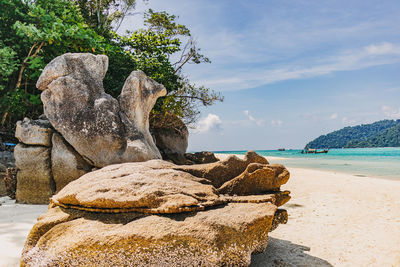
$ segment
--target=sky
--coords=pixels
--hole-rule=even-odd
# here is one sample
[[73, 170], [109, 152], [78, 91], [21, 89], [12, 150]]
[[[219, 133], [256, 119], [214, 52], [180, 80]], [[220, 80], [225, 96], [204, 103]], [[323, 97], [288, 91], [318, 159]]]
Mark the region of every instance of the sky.
[[136, 9], [137, 14], [126, 19], [120, 30], [137, 28], [141, 26], [143, 11], [151, 8], [156, 11], [164, 11], [179, 16], [178, 22], [188, 27], [201, 50], [211, 60], [212, 64], [186, 65], [183, 72], [193, 82], [221, 92], [225, 101], [203, 109], [196, 127], [190, 130], [188, 151], [209, 151], [290, 148], [303, 148], [307, 143], [320, 135], [349, 126], [368, 123], [385, 119], [400, 119], [400, 0], [377, 1], [363, 0], [308, 1], [302, 0], [217, 0], [150, 0], [145, 4], [139, 0]]

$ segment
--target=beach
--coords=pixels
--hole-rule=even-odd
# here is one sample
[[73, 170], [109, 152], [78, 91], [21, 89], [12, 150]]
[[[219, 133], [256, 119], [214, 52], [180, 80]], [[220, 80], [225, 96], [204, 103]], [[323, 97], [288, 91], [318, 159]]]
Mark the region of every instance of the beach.
[[[329, 171], [324, 171], [300, 168], [288, 168], [291, 174], [290, 181], [281, 188], [285, 190], [290, 190], [292, 198], [288, 203], [283, 206], [289, 213], [289, 220], [287, 224], [281, 225], [271, 233], [267, 250], [263, 254], [253, 255], [251, 266], [400, 266], [400, 180], [391, 180], [369, 177], [358, 177], [353, 175]], [[23, 247], [24, 241], [37, 216], [47, 211], [47, 205], [25, 205], [17, 204], [6, 198], [1, 198], [4, 203], [0, 207], [0, 266], [18, 266], [18, 259]], [[266, 157], [273, 163], [279, 162], [280, 158]], [[218, 154], [218, 158], [226, 158], [229, 154]]]

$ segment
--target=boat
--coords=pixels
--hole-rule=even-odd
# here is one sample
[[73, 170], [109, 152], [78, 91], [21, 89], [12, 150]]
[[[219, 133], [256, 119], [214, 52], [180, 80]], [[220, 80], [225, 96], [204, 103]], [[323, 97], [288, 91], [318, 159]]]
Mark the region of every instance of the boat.
[[314, 149], [305, 149], [300, 152], [303, 154], [313, 154], [328, 153], [329, 151], [329, 149], [324, 149], [320, 150]]
[[278, 151], [285, 151], [287, 149], [283, 148], [279, 148]]

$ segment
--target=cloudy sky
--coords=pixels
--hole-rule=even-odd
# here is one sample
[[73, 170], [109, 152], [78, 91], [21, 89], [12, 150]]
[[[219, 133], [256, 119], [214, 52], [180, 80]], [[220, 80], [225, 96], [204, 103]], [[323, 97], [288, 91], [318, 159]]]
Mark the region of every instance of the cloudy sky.
[[[157, 11], [165, 11], [179, 16], [178, 22], [189, 27], [203, 53], [211, 59], [212, 64], [189, 65], [183, 71], [194, 82], [222, 92], [226, 100], [203, 110], [196, 129], [192, 130], [189, 140], [189, 150], [234, 150], [290, 148], [302, 148], [308, 142], [322, 134], [348, 126], [372, 122], [384, 119], [400, 119], [400, 1], [340, 0], [315, 1], [309, 0], [250, 0], [149, 0], [147, 6], [139, 2], [137, 8], [138, 12], [151, 8]], [[140, 14], [126, 20], [123, 27], [132, 29], [140, 24]]]

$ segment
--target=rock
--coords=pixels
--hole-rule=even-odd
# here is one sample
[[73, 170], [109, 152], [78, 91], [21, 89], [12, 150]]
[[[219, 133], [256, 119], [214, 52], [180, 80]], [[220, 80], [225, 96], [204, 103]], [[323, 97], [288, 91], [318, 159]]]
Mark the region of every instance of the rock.
[[5, 188], [6, 195], [10, 197], [11, 199], [15, 199], [16, 197], [17, 178], [17, 172], [16, 168], [7, 168], [5, 172], [3, 183]]
[[185, 124], [176, 116], [172, 114], [166, 114], [164, 115], [158, 114], [152, 116], [151, 121], [150, 127], [150, 131], [155, 140], [156, 145], [160, 152], [164, 160], [171, 160], [173, 163], [181, 165], [186, 164], [187, 161], [185, 157], [185, 153], [188, 145], [188, 139], [189, 133], [187, 128]]
[[201, 151], [203, 152], [189, 153], [185, 153], [185, 158], [193, 164], [202, 164], [213, 163], [219, 161], [219, 159], [215, 157], [214, 153], [207, 151]]
[[55, 207], [50, 208], [46, 214], [38, 218], [38, 221], [28, 236], [21, 260], [21, 266], [35, 266], [39, 264], [45, 266], [194, 266], [249, 266], [253, 251], [262, 251], [267, 245], [267, 236], [273, 221], [276, 208], [273, 204], [267, 203], [256, 204], [252, 203], [232, 203], [219, 208], [198, 212], [173, 214], [168, 216], [154, 215], [147, 216], [143, 214], [133, 213], [114, 214], [90, 213], [80, 213], [74, 210]]
[[161, 157], [148, 131], [148, 115], [157, 98], [166, 94], [166, 88], [147, 77], [140, 71], [133, 71], [125, 83], [118, 101], [104, 92], [102, 81], [108, 68], [108, 59], [105, 55], [79, 54], [68, 53], [54, 59], [44, 69], [37, 83], [38, 89], [42, 90], [41, 98], [44, 105], [44, 113], [52, 125], [75, 150], [90, 164], [99, 168], [116, 163], [144, 161]]
[[254, 195], [271, 191], [279, 191], [281, 185], [286, 183], [289, 179], [290, 176], [288, 171], [284, 166], [276, 164], [272, 165], [269, 165], [257, 163], [252, 163], [247, 166], [245, 171], [241, 174], [233, 179], [226, 182], [218, 189], [219, 193], [233, 195]]
[[[129, 120], [123, 120], [125, 126], [128, 130], [129, 135], [127, 139], [134, 142], [138, 137], [138, 134], [142, 135], [147, 142], [146, 144], [148, 147], [156, 156], [150, 158], [152, 159], [157, 158], [162, 158], [157, 148], [149, 131], [149, 114], [159, 97], [167, 95], [164, 86], [147, 77], [143, 71], [133, 71], [127, 78], [120, 95], [118, 98], [123, 114], [125, 114]], [[135, 146], [132, 146], [132, 153], [135, 153]], [[129, 146], [129, 140], [128, 142], [128, 148]], [[143, 161], [142, 159], [137, 161]]]
[[5, 184], [5, 179], [4, 181], [5, 176], [5, 172], [0, 172], [0, 197], [6, 196], [7, 194], [7, 192]]
[[216, 188], [218, 188], [228, 181], [239, 175], [244, 172], [246, 168], [250, 163], [254, 163], [269, 164], [267, 160], [253, 151], [248, 151], [243, 160], [233, 155], [222, 161], [214, 162], [216, 163], [194, 165], [182, 166], [177, 167], [174, 169], [186, 171], [197, 177], [205, 178], [211, 182]]
[[16, 201], [20, 203], [43, 204], [49, 203], [49, 198], [53, 195], [54, 189], [54, 182], [51, 176], [50, 153], [50, 149], [43, 146], [30, 146], [19, 144], [15, 148], [14, 153], [16, 162], [16, 166], [18, 170], [17, 177]]
[[87, 163], [59, 134], [55, 133], [52, 138], [51, 163], [52, 169], [52, 173], [56, 188], [56, 193], [58, 192], [69, 183], [73, 181], [92, 170], [92, 166]]
[[149, 162], [137, 163], [129, 163], [112, 165], [85, 175], [76, 181], [72, 182], [52, 198], [51, 202], [55, 204], [66, 208], [71, 207], [78, 209], [99, 212], [108, 212], [112, 213], [136, 211], [146, 213], [174, 213], [186, 211], [204, 210], [205, 207], [224, 203], [224, 199], [220, 199], [213, 186], [200, 183], [199, 179], [187, 173], [175, 170], [166, 162], [158, 160], [147, 161]]
[[[210, 170], [210, 166], [204, 164], [197, 166], [198, 176], [191, 173], [193, 169], [160, 160], [112, 165], [86, 174], [64, 187], [59, 193], [52, 197], [48, 212], [40, 217], [28, 236], [21, 260], [21, 266], [114, 266], [246, 266], [250, 264], [250, 254], [263, 251], [267, 245], [269, 231], [280, 223], [286, 223], [287, 213], [283, 210], [277, 211], [277, 206], [281, 205], [290, 198], [288, 191], [282, 192], [265, 193], [263, 183], [275, 190], [288, 177], [286, 169], [280, 165], [270, 165], [250, 162], [264, 161], [256, 154], [250, 151], [244, 161], [236, 158], [218, 163], [228, 168], [232, 162], [236, 164], [232, 167], [236, 172], [239, 165], [244, 168], [245, 172], [231, 179], [232, 185], [217, 190], [203, 174]], [[237, 189], [243, 187], [245, 191], [241, 196], [233, 194]], [[261, 189], [256, 189], [254, 184], [261, 185]], [[226, 171], [225, 174], [232, 175], [233, 171]]]
[[31, 120], [25, 117], [23, 121], [18, 121], [16, 127], [15, 137], [21, 142], [25, 144], [32, 145], [38, 145], [50, 147], [51, 145], [51, 141], [53, 130], [51, 124], [46, 120]]

